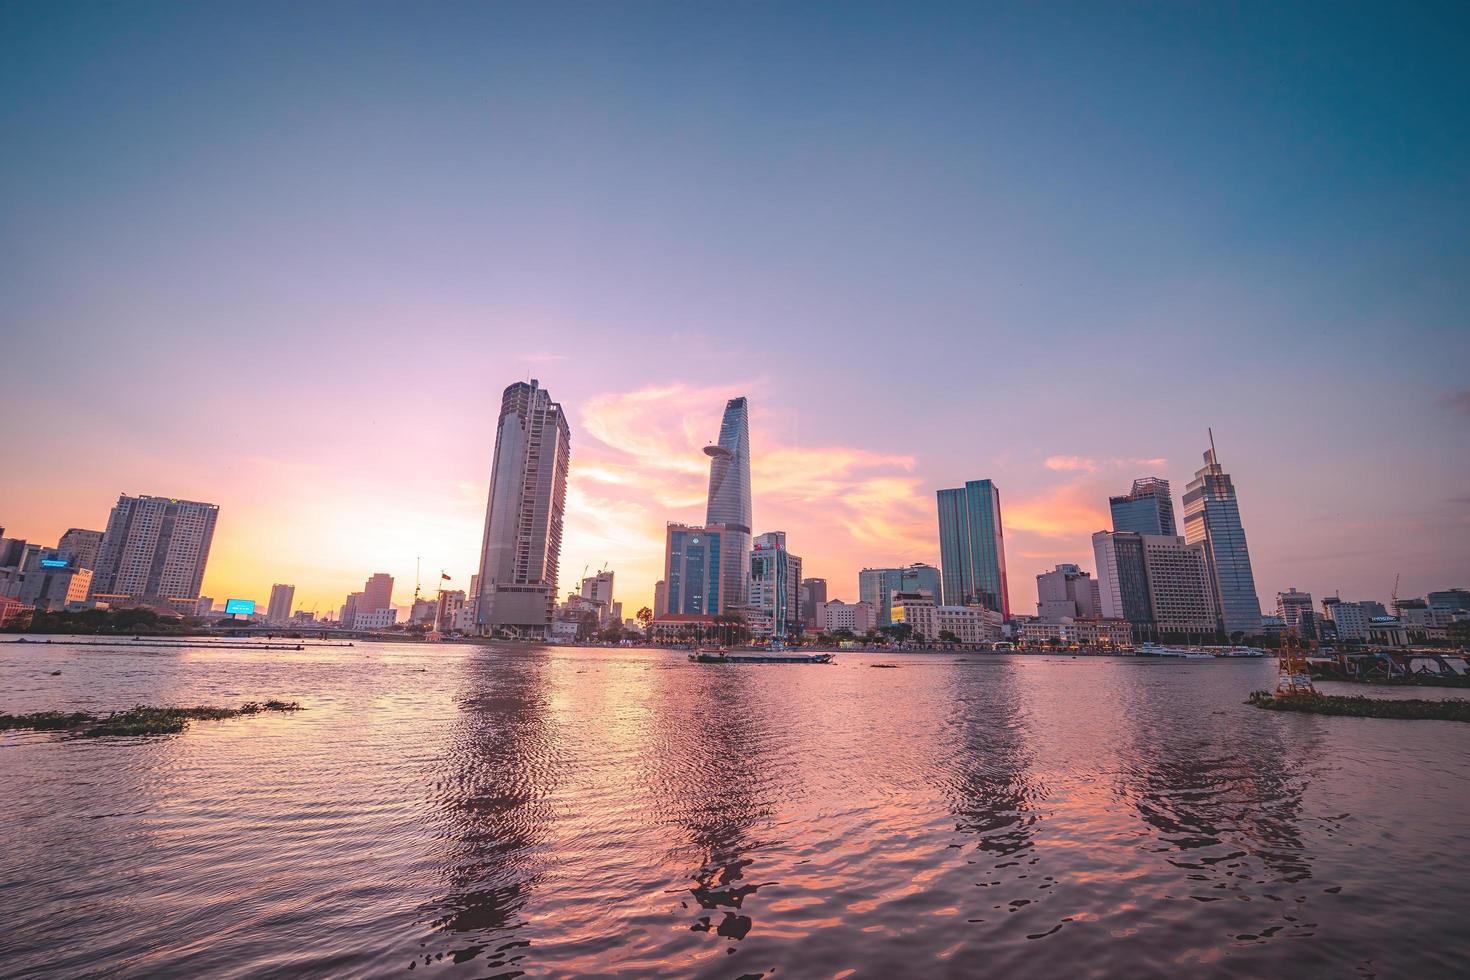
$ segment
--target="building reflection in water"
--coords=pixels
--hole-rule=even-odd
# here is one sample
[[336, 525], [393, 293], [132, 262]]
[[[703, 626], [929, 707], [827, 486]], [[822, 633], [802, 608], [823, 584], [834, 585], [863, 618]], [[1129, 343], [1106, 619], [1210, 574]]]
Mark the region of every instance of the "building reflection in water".
[[436, 929], [470, 939], [422, 956], [424, 963], [445, 959], [460, 963], [485, 955], [485, 967], [512, 966], [522, 958], [530, 940], [515, 935], [525, 924], [521, 914], [547, 860], [540, 850], [547, 841], [552, 818], [551, 796], [557, 784], [557, 736], [548, 721], [547, 661], [542, 650], [519, 655], [490, 650], [466, 664], [457, 720], [446, 742], [446, 755], [432, 791], [443, 826], [436, 836], [438, 874], [445, 892], [425, 909], [426, 918]]
[[753, 929], [752, 900], [768, 883], [757, 879], [759, 850], [780, 842], [758, 837], [757, 827], [771, 824], [778, 810], [792, 803], [797, 795], [798, 760], [790, 726], [778, 724], [774, 714], [782, 708], [762, 699], [772, 691], [746, 666], [717, 666], [705, 669], [663, 672], [668, 688], [654, 697], [653, 744], [646, 756], [642, 774], [665, 831], [676, 835], [679, 843], [666, 854], [671, 865], [696, 861], [679, 891], [686, 889], [697, 909], [689, 930], [731, 941], [744, 940]]

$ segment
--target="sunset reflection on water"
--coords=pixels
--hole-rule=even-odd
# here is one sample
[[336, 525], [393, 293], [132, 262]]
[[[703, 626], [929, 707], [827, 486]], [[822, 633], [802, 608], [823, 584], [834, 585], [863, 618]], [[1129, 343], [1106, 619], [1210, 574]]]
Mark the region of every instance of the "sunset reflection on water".
[[247, 976], [276, 970], [303, 975], [651, 976], [1166, 975], [1182, 969], [1443, 972], [1467, 949], [1457, 927], [1459, 883], [1470, 868], [1460, 817], [1470, 793], [1470, 727], [1262, 713], [1240, 703], [1270, 679], [1272, 665], [964, 655], [885, 655], [898, 670], [870, 670], [871, 657], [844, 654], [833, 667], [702, 666], [656, 651], [389, 645], [293, 652], [3, 648], [4, 711], [295, 698], [307, 707], [297, 715], [196, 723], [180, 737], [104, 740], [10, 733], [0, 757], [7, 793], [0, 806], [13, 843], [2, 858], [0, 973], [11, 975]]

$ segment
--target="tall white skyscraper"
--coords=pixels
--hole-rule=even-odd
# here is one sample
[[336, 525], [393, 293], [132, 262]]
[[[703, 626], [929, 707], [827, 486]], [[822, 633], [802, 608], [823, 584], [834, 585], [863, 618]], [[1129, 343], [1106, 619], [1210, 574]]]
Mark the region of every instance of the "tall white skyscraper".
[[272, 584], [266, 618], [270, 625], [285, 625], [291, 618], [295, 587], [289, 584]]
[[476, 622], [481, 634], [505, 627], [524, 634], [542, 636], [548, 631], [557, 595], [557, 581], [570, 453], [568, 424], [560, 405], [534, 380], [510, 385], [504, 391], [496, 441], [479, 572]]
[[100, 545], [92, 585], [93, 595], [113, 594], [137, 597], [198, 599], [218, 514], [218, 505], [154, 496], [131, 496], [123, 494], [113, 508]]
[[743, 396], [727, 401], [717, 443], [707, 446], [704, 451], [711, 459], [707, 506], [706, 526], [721, 525], [723, 556], [721, 607], [727, 611], [734, 611], [746, 606], [749, 600], [750, 572], [748, 561], [753, 523], [751, 491], [749, 428], [747, 399]]

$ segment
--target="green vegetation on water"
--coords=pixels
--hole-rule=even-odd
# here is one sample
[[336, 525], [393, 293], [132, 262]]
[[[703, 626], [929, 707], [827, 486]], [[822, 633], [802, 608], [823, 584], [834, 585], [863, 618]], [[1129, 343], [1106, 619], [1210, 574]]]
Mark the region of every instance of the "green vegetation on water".
[[1277, 698], [1269, 691], [1253, 691], [1247, 703], [1267, 710], [1286, 711], [1369, 718], [1446, 720], [1470, 722], [1470, 701], [1455, 699], [1440, 700], [1371, 698], [1364, 696], [1311, 695]]
[[247, 702], [237, 709], [206, 706], [183, 708], [138, 706], [121, 712], [113, 712], [104, 717], [84, 712], [67, 713], [51, 711], [20, 715], [0, 714], [0, 730], [25, 729], [40, 731], [75, 731], [86, 737], [117, 736], [141, 736], [173, 734], [183, 731], [190, 720], [220, 720], [269, 711], [288, 712], [302, 710], [297, 702], [269, 700], [265, 702]]

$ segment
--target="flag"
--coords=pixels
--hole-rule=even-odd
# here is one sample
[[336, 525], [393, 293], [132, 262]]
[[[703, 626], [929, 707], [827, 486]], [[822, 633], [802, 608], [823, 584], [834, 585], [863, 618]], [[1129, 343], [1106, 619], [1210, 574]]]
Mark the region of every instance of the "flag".
[[448, 581], [452, 578], [445, 573], [441, 573], [441, 580]]

